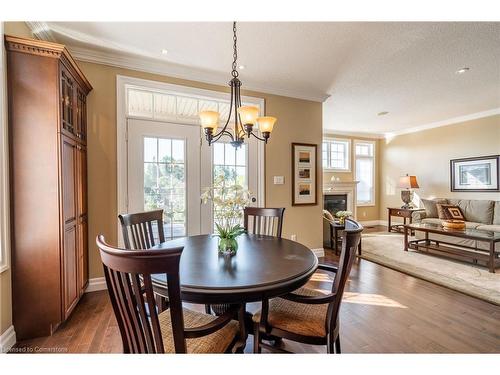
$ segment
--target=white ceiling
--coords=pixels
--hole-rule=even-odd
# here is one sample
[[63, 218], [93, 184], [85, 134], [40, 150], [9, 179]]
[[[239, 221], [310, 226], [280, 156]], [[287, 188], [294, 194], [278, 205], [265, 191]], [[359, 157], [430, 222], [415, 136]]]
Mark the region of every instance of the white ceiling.
[[[368, 22], [273, 22], [238, 23], [239, 63], [247, 67], [239, 73], [244, 88], [320, 101], [324, 101], [324, 131], [355, 132], [378, 134], [409, 131], [414, 128], [445, 120], [500, 108], [500, 23], [450, 22], [446, 23]], [[50, 22], [29, 24], [39, 37], [58, 41], [67, 44], [74, 54], [90, 60], [95, 57], [118, 64], [138, 57], [152, 70], [186, 78], [221, 84], [228, 83], [232, 59], [232, 24], [228, 22], [215, 23], [211, 22], [183, 23]], [[469, 73], [459, 75], [454, 72], [463, 66], [470, 67]], [[381, 111], [389, 111], [387, 116], [376, 116]], [[161, 49], [168, 49], [168, 54], [162, 56]]]

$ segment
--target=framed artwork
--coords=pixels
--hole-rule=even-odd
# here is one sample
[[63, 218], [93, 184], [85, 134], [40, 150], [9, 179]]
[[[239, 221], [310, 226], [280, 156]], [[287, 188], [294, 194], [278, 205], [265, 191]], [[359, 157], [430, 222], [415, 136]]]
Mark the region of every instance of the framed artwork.
[[500, 171], [499, 167], [500, 161], [500, 155], [489, 156], [457, 159], [450, 160], [451, 191], [466, 192], [466, 191], [475, 192], [485, 192], [500, 191], [499, 178]]
[[309, 205], [317, 205], [317, 145], [313, 144], [296, 143], [292, 143], [292, 206]]

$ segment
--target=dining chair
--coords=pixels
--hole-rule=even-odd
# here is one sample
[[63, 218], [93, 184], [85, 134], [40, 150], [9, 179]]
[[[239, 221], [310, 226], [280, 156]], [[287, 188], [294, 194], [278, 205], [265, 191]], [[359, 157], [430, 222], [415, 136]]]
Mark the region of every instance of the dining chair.
[[158, 243], [165, 242], [163, 223], [163, 209], [158, 210], [120, 215], [118, 215], [121, 225], [124, 243], [125, 247], [128, 249], [148, 249], [154, 246]]
[[283, 219], [285, 208], [272, 208], [250, 207], [244, 207], [244, 227], [248, 233], [273, 236], [281, 238], [282, 235]]
[[[160, 250], [152, 250], [138, 249], [132, 250], [116, 248], [105, 243], [104, 237], [100, 235], [96, 239], [104, 269], [105, 278], [112, 305], [120, 330], [124, 353], [222, 353], [230, 351], [241, 335], [239, 324], [232, 319], [237, 311], [229, 311], [218, 317], [193, 311], [182, 307], [180, 290], [179, 267], [183, 247]], [[159, 314], [155, 308], [149, 309], [150, 316], [147, 312], [147, 306], [155, 306], [151, 274], [166, 274], [168, 285], [169, 309]]]
[[338, 267], [320, 264], [318, 269], [335, 273], [331, 293], [326, 294], [314, 289], [303, 287], [289, 294], [269, 300], [263, 300], [262, 309], [253, 315], [254, 329], [254, 353], [260, 353], [262, 348], [275, 352], [288, 352], [281, 348], [263, 343], [261, 336], [283, 338], [307, 344], [326, 345], [328, 353], [341, 353], [339, 327], [339, 311], [345, 287], [353, 264], [363, 228], [361, 224], [346, 218], [343, 242]]
[[[125, 248], [131, 250], [144, 249], [148, 249], [159, 243], [165, 242], [163, 223], [163, 209], [151, 211], [118, 215], [119, 220], [121, 224], [122, 232]], [[155, 295], [157, 306], [160, 312], [168, 308], [168, 300], [164, 297], [157, 295]]]

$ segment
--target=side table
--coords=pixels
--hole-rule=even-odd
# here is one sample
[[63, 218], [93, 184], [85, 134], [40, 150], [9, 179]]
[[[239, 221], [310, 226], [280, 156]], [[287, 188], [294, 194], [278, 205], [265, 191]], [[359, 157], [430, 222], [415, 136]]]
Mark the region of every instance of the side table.
[[[345, 225], [335, 221], [336, 222], [330, 222], [330, 241], [331, 245], [330, 247], [335, 251], [335, 255], [338, 255], [338, 247], [339, 241], [343, 237], [339, 236], [339, 232], [345, 229]], [[360, 256], [362, 252], [361, 241], [361, 237], [360, 240], [358, 247], [358, 255]]]
[[[399, 208], [387, 207], [388, 215], [388, 232], [398, 232], [403, 233], [403, 225], [407, 225], [407, 219], [409, 219], [409, 224], [413, 223], [412, 222], [412, 212], [423, 211], [423, 209], [412, 208], [408, 209], [404, 208]], [[399, 217], [403, 218], [403, 224], [392, 224], [391, 219], [393, 217]]]

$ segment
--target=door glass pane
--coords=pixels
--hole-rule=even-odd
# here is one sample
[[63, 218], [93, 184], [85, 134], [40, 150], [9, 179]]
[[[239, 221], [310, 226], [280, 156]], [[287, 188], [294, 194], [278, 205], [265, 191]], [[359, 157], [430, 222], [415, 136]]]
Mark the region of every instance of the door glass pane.
[[214, 165], [224, 165], [224, 156], [225, 148], [223, 143], [217, 143], [213, 144], [213, 155]]
[[144, 138], [144, 162], [156, 162], [157, 160], [157, 139], [155, 138], [151, 138], [148, 137]]
[[184, 163], [184, 141], [182, 140], [172, 140], [172, 156], [173, 162], [178, 163]]
[[[238, 184], [248, 188], [247, 173], [247, 145], [243, 144], [240, 148], [234, 148], [230, 143], [215, 143], [213, 149], [213, 180], [215, 181], [219, 175], [223, 175], [225, 179], [225, 184]], [[214, 204], [213, 208], [214, 216], [214, 222], [218, 222], [215, 218], [218, 210], [217, 205]]]
[[185, 140], [145, 137], [144, 140], [144, 209], [147, 211], [158, 209], [164, 209], [164, 232], [166, 238], [180, 237], [186, 235], [186, 191], [185, 148]]

